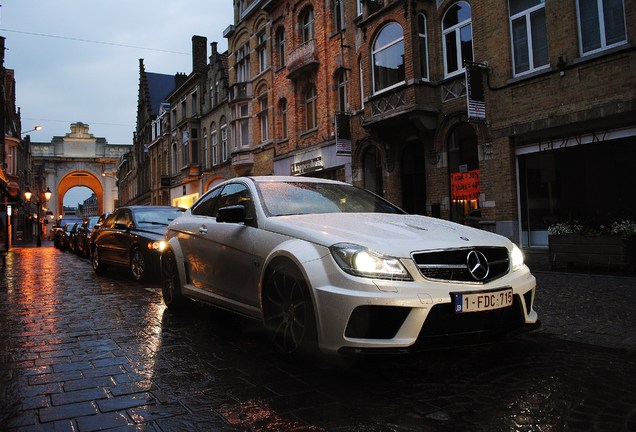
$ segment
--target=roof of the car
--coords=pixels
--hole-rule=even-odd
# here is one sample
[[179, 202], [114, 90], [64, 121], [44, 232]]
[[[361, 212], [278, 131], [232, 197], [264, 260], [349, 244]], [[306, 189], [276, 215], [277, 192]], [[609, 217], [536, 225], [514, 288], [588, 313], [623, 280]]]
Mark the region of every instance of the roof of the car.
[[344, 184], [348, 184], [339, 181], [327, 179], [311, 177], [289, 176], [252, 176], [247, 178], [252, 180], [255, 182], [293, 182], [316, 183], [323, 183]]

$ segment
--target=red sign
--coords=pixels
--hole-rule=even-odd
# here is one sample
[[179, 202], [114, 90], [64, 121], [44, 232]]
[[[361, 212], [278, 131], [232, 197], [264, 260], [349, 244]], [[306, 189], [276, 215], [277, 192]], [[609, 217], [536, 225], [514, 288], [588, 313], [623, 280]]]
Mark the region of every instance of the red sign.
[[471, 170], [473, 171], [451, 173], [451, 200], [478, 200], [480, 193], [480, 170]]

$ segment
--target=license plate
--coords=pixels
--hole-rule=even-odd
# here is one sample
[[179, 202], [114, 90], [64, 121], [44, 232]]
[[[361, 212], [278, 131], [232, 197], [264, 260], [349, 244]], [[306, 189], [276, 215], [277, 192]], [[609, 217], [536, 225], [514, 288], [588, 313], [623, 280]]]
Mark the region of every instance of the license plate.
[[476, 312], [492, 310], [508, 307], [513, 304], [513, 292], [512, 288], [499, 290], [476, 292], [455, 293], [455, 313], [461, 313]]

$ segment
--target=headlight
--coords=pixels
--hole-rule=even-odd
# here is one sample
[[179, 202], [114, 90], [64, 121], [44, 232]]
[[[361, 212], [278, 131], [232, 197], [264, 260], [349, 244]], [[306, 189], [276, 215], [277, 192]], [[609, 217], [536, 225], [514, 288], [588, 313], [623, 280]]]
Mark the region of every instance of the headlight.
[[513, 244], [513, 249], [512, 249], [510, 258], [511, 260], [511, 270], [514, 271], [521, 267], [524, 263], [524, 257], [522, 252], [518, 246]]
[[148, 249], [151, 250], [155, 250], [159, 252], [161, 252], [165, 249], [166, 243], [164, 240], [160, 240], [162, 241], [149, 242], [148, 245]]
[[346, 272], [353, 275], [358, 276], [382, 279], [399, 280], [412, 280], [411, 276], [397, 258], [389, 257], [384, 256], [373, 251], [358, 245], [346, 243], [338, 243], [329, 248], [337, 264]]

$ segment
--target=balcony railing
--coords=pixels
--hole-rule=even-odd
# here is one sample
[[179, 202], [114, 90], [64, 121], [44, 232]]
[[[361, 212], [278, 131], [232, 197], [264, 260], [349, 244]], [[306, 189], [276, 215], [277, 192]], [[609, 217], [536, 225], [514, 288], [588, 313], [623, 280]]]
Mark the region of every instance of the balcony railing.
[[288, 74], [288, 78], [292, 78], [298, 73], [310, 68], [318, 65], [317, 50], [315, 40], [310, 40], [291, 52], [288, 57], [287, 68]]
[[252, 83], [246, 82], [242, 82], [234, 85], [230, 87], [229, 92], [229, 102], [232, 102], [243, 99], [251, 99], [253, 95], [252, 88]]

